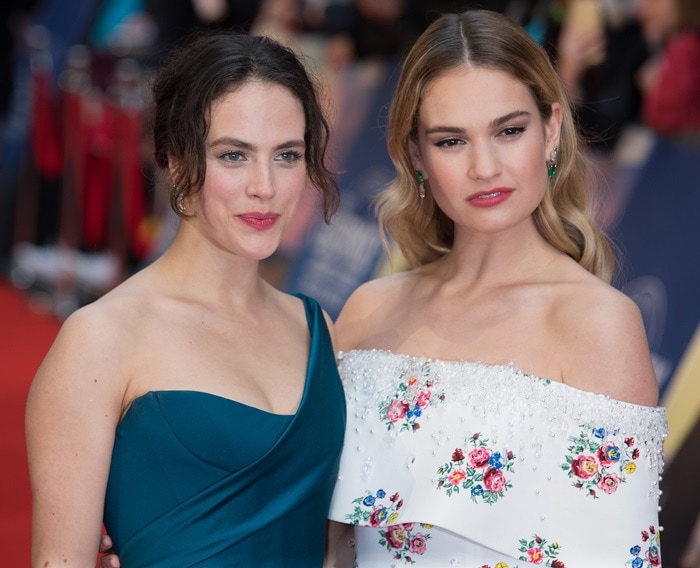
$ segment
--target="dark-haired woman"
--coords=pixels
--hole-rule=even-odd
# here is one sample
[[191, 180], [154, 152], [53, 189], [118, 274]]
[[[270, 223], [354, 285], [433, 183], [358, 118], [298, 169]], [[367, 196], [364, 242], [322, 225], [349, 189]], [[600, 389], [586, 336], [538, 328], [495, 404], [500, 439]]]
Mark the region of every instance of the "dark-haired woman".
[[327, 513], [338, 465], [345, 418], [343, 397], [325, 315], [313, 299], [281, 293], [260, 278], [259, 263], [274, 252], [302, 194], [314, 185], [320, 192], [327, 220], [337, 205], [337, 187], [324, 162], [328, 130], [314, 87], [298, 57], [270, 39], [222, 32], [198, 36], [179, 49], [161, 71], [154, 85], [154, 129], [155, 159], [181, 224], [174, 242], [160, 258], [92, 304], [70, 315], [38, 372], [30, 392], [27, 411], [27, 441], [33, 496], [33, 567], [94, 568], [103, 520], [123, 566], [151, 568], [162, 566], [320, 566], [323, 561]]

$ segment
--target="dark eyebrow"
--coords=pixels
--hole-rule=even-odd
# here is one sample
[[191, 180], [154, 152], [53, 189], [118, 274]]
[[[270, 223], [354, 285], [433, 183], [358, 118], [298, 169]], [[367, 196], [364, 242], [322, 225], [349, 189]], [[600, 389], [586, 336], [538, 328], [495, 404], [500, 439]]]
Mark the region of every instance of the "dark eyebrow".
[[[247, 142], [231, 137], [221, 137], [211, 142], [210, 147], [214, 147], [223, 145], [239, 147], [245, 149], [254, 149], [255, 146]], [[280, 144], [275, 147], [275, 150], [279, 150], [289, 148], [305, 148], [306, 144], [304, 140], [290, 140]]]
[[502, 126], [503, 124], [508, 122], [512, 120], [523, 116], [530, 117], [531, 113], [527, 111], [521, 110], [517, 110], [495, 119], [491, 121], [491, 126], [494, 127]]
[[[527, 117], [532, 116], [530, 112], [522, 110], [517, 110], [492, 120], [490, 123], [490, 128], [495, 128], [509, 122], [514, 119], [521, 117]], [[462, 128], [451, 126], [441, 126], [439, 125], [426, 129], [425, 133], [428, 134], [438, 133], [443, 134], [451, 134], [464, 135], [466, 131]]]
[[426, 134], [441, 133], [447, 133], [463, 135], [465, 132], [465, 130], [461, 128], [449, 126], [437, 126], [426, 129], [425, 132]]

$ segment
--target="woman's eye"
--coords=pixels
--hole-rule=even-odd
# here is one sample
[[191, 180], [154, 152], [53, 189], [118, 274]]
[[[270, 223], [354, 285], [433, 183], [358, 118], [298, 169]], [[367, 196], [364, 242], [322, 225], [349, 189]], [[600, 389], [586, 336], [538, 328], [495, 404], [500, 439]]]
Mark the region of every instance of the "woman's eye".
[[508, 127], [503, 129], [500, 133], [502, 136], [509, 137], [516, 136], [524, 132], [525, 131], [525, 127], [513, 126], [515, 127]]
[[450, 147], [465, 143], [461, 139], [455, 138], [449, 138], [447, 139], [443, 139], [438, 141], [436, 144], [439, 147]]
[[220, 158], [225, 161], [234, 162], [244, 161], [245, 157], [243, 153], [239, 151], [229, 151], [221, 154]]
[[300, 160], [304, 156], [300, 152], [294, 151], [286, 151], [278, 155], [278, 159], [281, 161], [288, 162], [292, 163]]

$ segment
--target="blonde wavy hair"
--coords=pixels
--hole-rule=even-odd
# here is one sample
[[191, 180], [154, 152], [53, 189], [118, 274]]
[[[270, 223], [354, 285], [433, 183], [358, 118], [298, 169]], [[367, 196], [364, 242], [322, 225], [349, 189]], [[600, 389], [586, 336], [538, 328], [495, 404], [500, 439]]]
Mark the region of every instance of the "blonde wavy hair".
[[503, 71], [529, 87], [544, 122], [551, 117], [553, 103], [559, 102], [563, 114], [556, 173], [533, 217], [536, 226], [543, 238], [595, 275], [608, 282], [612, 279], [615, 262], [611, 244], [594, 220], [595, 209], [591, 195], [594, 173], [582, 150], [582, 144], [575, 126], [571, 107], [558, 75], [546, 53], [520, 25], [501, 14], [486, 10], [469, 10], [460, 14], [445, 14], [432, 23], [416, 42], [406, 57], [390, 108], [388, 122], [388, 151], [397, 172], [396, 177], [377, 198], [376, 209], [382, 233], [397, 242], [409, 266], [416, 267], [440, 258], [450, 251], [454, 235], [454, 224], [437, 206], [429, 191], [423, 200], [419, 198], [415, 173], [409, 152], [409, 140], [416, 138], [417, 119], [422, 97], [429, 84], [447, 71], [465, 65]]

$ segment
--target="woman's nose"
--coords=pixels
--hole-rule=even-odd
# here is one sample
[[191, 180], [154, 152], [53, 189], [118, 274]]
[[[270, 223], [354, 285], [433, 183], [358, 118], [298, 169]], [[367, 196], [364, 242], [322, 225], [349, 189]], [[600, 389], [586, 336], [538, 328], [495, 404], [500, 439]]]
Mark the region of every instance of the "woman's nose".
[[270, 199], [275, 193], [273, 176], [271, 170], [267, 165], [259, 164], [253, 167], [253, 172], [250, 179], [247, 190], [247, 194], [251, 197], [256, 197], [262, 199]]
[[469, 161], [468, 172], [470, 176], [475, 179], [491, 179], [500, 172], [501, 168], [499, 157], [495, 149], [489, 143], [482, 143], [478, 144], [473, 144], [469, 153], [468, 159]]

